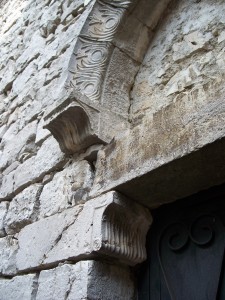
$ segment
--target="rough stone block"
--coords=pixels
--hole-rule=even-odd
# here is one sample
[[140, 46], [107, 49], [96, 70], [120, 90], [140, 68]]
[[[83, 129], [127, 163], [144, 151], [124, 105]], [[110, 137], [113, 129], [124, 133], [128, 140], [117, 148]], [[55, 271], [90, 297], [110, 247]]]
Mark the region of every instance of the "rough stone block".
[[3, 177], [2, 184], [0, 188], [0, 199], [10, 198], [17, 192], [21, 190], [29, 185], [34, 182], [39, 180], [44, 177], [45, 174], [50, 172], [53, 170], [58, 168], [64, 164], [66, 160], [64, 155], [59, 148], [57, 143], [54, 138], [50, 137], [43, 143], [36, 156], [34, 156], [26, 160], [23, 164], [19, 165], [16, 169], [7, 175]]
[[[87, 294], [87, 299], [100, 299], [109, 300], [113, 299], [124, 300], [132, 300], [136, 299], [135, 294], [135, 286], [134, 277], [130, 268], [114, 265], [96, 261], [91, 261], [89, 264], [89, 278]], [[71, 300], [73, 299], [71, 296]]]
[[3, 238], [0, 238], [0, 275], [14, 275], [16, 272], [16, 255], [18, 248], [18, 239], [12, 236], [7, 236]]
[[3, 152], [0, 158], [0, 169], [3, 169], [14, 161], [18, 159], [18, 156], [25, 154], [26, 150], [29, 146], [29, 144], [34, 144], [35, 137], [36, 133], [37, 123], [35, 120], [34, 122], [30, 123], [15, 135], [11, 135], [10, 140], [4, 140], [4, 136], [3, 139], [3, 143], [4, 149], [3, 147]]
[[42, 271], [39, 276], [37, 296], [36, 300], [43, 300], [62, 299], [75, 300], [86, 299], [96, 299], [109, 300], [113, 299], [124, 300], [134, 300], [134, 283], [132, 279], [131, 272], [128, 268], [95, 261], [82, 261], [72, 265], [63, 265], [51, 270]]
[[[170, 200], [170, 201], [184, 197], [205, 188], [208, 182], [210, 186], [222, 183], [224, 180], [224, 172], [222, 167], [224, 164], [224, 150], [223, 152], [225, 133], [225, 105], [224, 95], [216, 100], [214, 96], [203, 101], [196, 102], [187, 97], [181, 101], [176, 101], [152, 116], [144, 118], [142, 123], [111, 142], [104, 150], [99, 152], [96, 170], [97, 170], [92, 190], [90, 194], [94, 197], [101, 193], [108, 191], [114, 188], [126, 195], [135, 199], [151, 207], [155, 206]], [[219, 141], [216, 150], [217, 155], [210, 154], [214, 150], [210, 145]], [[193, 155], [194, 163], [188, 163], [188, 156]], [[217, 175], [211, 177], [212, 172]], [[202, 152], [198, 150], [202, 148]]]
[[44, 187], [40, 197], [40, 217], [44, 217], [49, 216], [62, 211], [67, 208], [73, 206], [77, 204], [84, 203], [87, 198], [92, 185], [94, 175], [90, 165], [87, 161], [76, 161], [67, 166], [63, 171], [56, 173], [54, 177], [51, 182], [47, 183]]
[[39, 197], [43, 186], [39, 184], [35, 184], [25, 189], [14, 198], [10, 203], [7, 214], [5, 218], [5, 229], [8, 234], [14, 234], [18, 232], [25, 226], [37, 220], [38, 215], [39, 211]]
[[28, 274], [30, 275], [18, 276], [17, 276], [11, 279], [1, 279], [0, 282], [0, 299], [3, 300], [31, 300], [35, 299], [35, 297], [37, 289], [37, 275], [35, 274]]
[[[17, 256], [17, 265], [18, 269], [28, 269], [39, 266], [44, 265], [45, 258], [47, 254], [51, 252], [55, 245], [57, 245], [60, 240], [63, 233], [67, 228], [77, 220], [77, 217], [82, 208], [80, 205], [79, 207], [75, 207], [64, 212], [45, 219], [39, 221], [29, 225], [22, 229], [19, 234], [19, 244], [20, 250]], [[63, 252], [67, 250], [65, 248]]]
[[6, 234], [4, 226], [4, 222], [7, 212], [9, 203], [7, 202], [1, 202], [0, 205], [0, 237], [4, 237]]
[[36, 300], [41, 300], [46, 299], [44, 300], [63, 299], [74, 299], [72, 300], [79, 299], [86, 299], [87, 294], [88, 282], [89, 261], [81, 261], [74, 265], [70, 265], [66, 264], [50, 270], [41, 271], [39, 278], [37, 296]]

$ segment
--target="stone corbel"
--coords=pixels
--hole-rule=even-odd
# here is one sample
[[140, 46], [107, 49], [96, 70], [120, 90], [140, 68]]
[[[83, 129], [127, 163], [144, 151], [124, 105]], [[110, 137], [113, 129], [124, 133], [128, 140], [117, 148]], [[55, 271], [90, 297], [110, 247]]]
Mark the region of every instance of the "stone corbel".
[[[132, 266], [142, 262], [147, 258], [145, 243], [146, 243], [146, 236], [150, 226], [152, 219], [149, 211], [140, 205], [125, 198], [116, 192], [109, 193], [111, 200], [105, 208], [102, 214], [101, 223], [101, 233], [99, 238], [99, 230], [95, 231], [96, 223], [93, 223], [93, 250], [101, 254], [118, 259], [121, 262]], [[95, 222], [97, 216], [93, 218]]]
[[126, 122], [121, 120], [121, 117], [99, 106], [94, 104], [84, 95], [76, 91], [63, 100], [56, 107], [50, 108], [50, 111], [44, 116], [45, 123], [44, 127], [50, 131], [57, 140], [62, 151], [67, 154], [71, 154], [84, 150], [90, 146], [96, 144], [105, 144], [110, 142], [116, 131], [122, 130], [127, 127]]

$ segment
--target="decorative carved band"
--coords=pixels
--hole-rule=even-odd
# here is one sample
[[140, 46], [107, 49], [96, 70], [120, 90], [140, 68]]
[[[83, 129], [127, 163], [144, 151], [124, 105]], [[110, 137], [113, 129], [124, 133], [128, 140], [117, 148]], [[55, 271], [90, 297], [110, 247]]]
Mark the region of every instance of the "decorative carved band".
[[101, 85], [106, 68], [108, 59], [108, 55], [111, 45], [106, 42], [94, 42], [90, 38], [82, 36], [84, 37], [80, 37], [73, 55], [74, 55], [72, 61], [74, 61], [73, 66], [71, 66], [69, 70], [70, 74], [68, 78], [70, 86], [74, 87], [77, 91], [81, 92], [85, 95], [90, 99], [95, 102], [99, 100], [101, 92]]
[[101, 88], [108, 63], [113, 46], [112, 42], [118, 30], [127, 11], [135, 2], [135, 0], [123, 1], [116, 0], [112, 1], [106, 0], [102, 1], [96, 1], [82, 29], [74, 50], [73, 55], [70, 61], [69, 74], [67, 81], [67, 86], [73, 87], [87, 96], [91, 100], [99, 103], [101, 94]]

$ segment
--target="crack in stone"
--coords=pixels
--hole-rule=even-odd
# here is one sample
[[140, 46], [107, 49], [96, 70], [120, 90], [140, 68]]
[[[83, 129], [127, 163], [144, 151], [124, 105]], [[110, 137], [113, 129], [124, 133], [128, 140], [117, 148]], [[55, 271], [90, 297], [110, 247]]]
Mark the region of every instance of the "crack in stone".
[[45, 260], [51, 251], [58, 245], [62, 238], [64, 233], [76, 222], [77, 218], [77, 217], [81, 212], [83, 210], [83, 206], [82, 205], [77, 213], [76, 212], [75, 219], [73, 221], [63, 228], [62, 232], [59, 235], [55, 240], [53, 243], [53, 244], [49, 250], [43, 255], [43, 259], [41, 260], [39, 264], [42, 265], [45, 261]]

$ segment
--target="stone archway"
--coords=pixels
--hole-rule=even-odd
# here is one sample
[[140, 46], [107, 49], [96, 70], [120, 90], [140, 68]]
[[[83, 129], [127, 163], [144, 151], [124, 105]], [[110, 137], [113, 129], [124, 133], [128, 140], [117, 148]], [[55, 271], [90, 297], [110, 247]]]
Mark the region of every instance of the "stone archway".
[[[61, 135], [67, 135], [62, 126], [60, 126], [60, 121], [65, 117], [58, 117], [64, 114], [62, 107], [66, 110], [67, 105], [71, 105], [69, 99], [71, 99], [77, 106], [81, 105], [90, 119], [92, 125], [93, 135], [103, 143], [109, 143], [114, 136], [129, 127], [130, 93], [134, 80], [149, 44], [158, 21], [169, 0], [155, 1], [104, 1], [95, 1], [90, 11], [82, 28], [73, 52], [68, 68], [68, 76], [65, 85], [53, 107], [45, 114], [46, 128], [52, 132], [53, 124], [58, 124], [62, 131], [62, 134], [54, 132], [54, 134], [64, 152], [71, 152], [67, 147], [61, 137]], [[74, 151], [86, 148], [85, 144], [74, 148]], [[79, 117], [74, 116], [74, 125]]]

